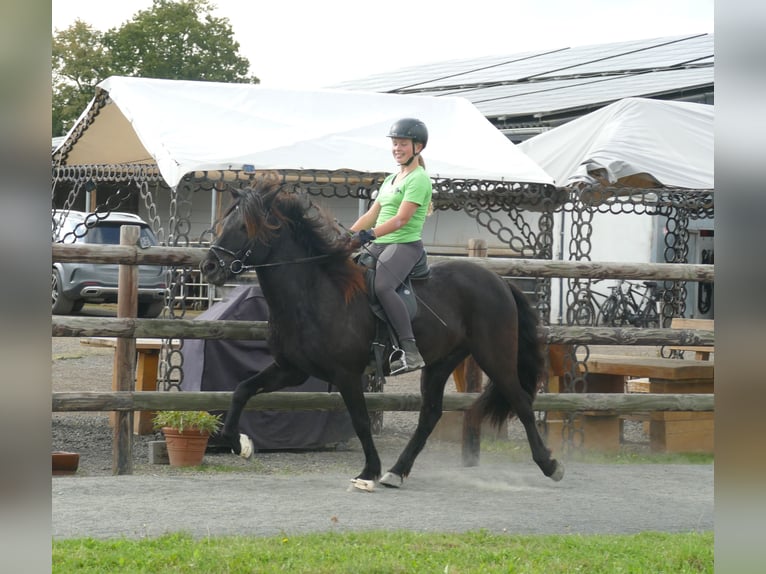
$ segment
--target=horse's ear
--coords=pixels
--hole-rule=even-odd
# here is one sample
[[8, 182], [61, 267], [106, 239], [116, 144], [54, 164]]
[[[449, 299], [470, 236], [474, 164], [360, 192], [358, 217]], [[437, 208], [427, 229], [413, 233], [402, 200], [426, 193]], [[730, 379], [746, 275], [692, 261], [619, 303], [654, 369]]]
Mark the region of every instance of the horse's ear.
[[303, 211], [307, 211], [312, 205], [311, 199], [308, 194], [301, 191], [295, 191], [298, 198], [298, 203]]

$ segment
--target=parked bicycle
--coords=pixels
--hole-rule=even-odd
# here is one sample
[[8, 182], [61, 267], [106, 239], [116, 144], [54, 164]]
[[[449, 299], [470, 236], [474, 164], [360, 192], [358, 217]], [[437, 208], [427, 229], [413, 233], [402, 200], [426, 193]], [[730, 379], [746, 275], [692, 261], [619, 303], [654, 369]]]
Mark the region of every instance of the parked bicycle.
[[605, 294], [592, 289], [592, 285], [600, 280], [596, 280], [579, 291], [576, 301], [568, 308], [566, 314], [567, 324], [582, 326], [600, 325], [605, 326], [629, 326], [655, 328], [660, 328], [659, 296], [656, 282], [647, 281], [643, 282], [643, 289], [625, 280], [620, 280], [614, 286], [610, 287], [610, 294]]
[[586, 326], [592, 326], [596, 325], [596, 320], [600, 313], [601, 305], [609, 296], [592, 289], [592, 285], [597, 283], [601, 280], [594, 280], [578, 291], [576, 300], [567, 308], [566, 315], [566, 320], [568, 325]]
[[659, 328], [661, 324], [659, 308], [659, 297], [657, 283], [653, 281], [643, 281], [643, 290], [636, 285], [620, 279], [617, 284], [610, 288], [611, 292], [600, 308], [598, 323], [605, 326], [628, 326], [652, 328]]

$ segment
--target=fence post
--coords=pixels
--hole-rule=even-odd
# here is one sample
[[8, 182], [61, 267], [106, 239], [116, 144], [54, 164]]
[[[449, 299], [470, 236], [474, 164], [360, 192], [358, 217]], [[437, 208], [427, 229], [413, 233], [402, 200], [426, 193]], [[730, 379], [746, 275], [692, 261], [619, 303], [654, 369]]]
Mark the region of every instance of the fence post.
[[[119, 411], [114, 413], [113, 438], [113, 460], [112, 471], [114, 475], [133, 474], [132, 437], [134, 415], [132, 411]], [[118, 391], [135, 391], [136, 339], [121, 337], [116, 340], [115, 357], [115, 375], [113, 379], [113, 390]], [[135, 318], [137, 314], [138, 276], [138, 266], [131, 264], [120, 264], [118, 278], [118, 294], [117, 317], [126, 318]], [[133, 225], [125, 225], [120, 228], [120, 245], [136, 245], [140, 234], [140, 227]]]

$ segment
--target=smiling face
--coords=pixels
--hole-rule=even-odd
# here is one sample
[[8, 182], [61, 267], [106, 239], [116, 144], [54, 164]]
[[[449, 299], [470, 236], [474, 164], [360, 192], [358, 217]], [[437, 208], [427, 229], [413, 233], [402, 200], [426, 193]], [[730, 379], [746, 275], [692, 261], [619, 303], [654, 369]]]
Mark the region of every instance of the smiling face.
[[420, 143], [416, 143], [411, 139], [405, 138], [391, 137], [392, 147], [392, 154], [396, 162], [400, 165], [406, 164], [411, 157], [422, 149], [422, 145]]

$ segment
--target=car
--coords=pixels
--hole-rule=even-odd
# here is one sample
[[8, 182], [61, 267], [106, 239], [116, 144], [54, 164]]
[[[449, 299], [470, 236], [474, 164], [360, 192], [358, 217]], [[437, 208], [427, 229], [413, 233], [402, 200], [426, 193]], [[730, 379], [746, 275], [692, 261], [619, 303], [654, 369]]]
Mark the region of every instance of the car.
[[[63, 315], [79, 312], [86, 303], [117, 303], [119, 264], [97, 264], [78, 262], [54, 262], [52, 266], [52, 314]], [[67, 244], [75, 243], [113, 245], [120, 244], [120, 227], [124, 225], [135, 225], [140, 227], [139, 245], [143, 248], [159, 244], [157, 238], [148, 223], [135, 214], [119, 212], [100, 214], [69, 210], [52, 210], [52, 241]], [[161, 313], [165, 304], [167, 280], [165, 267], [152, 265], [139, 265], [138, 270], [139, 279], [137, 316], [144, 318], [155, 318]]]

